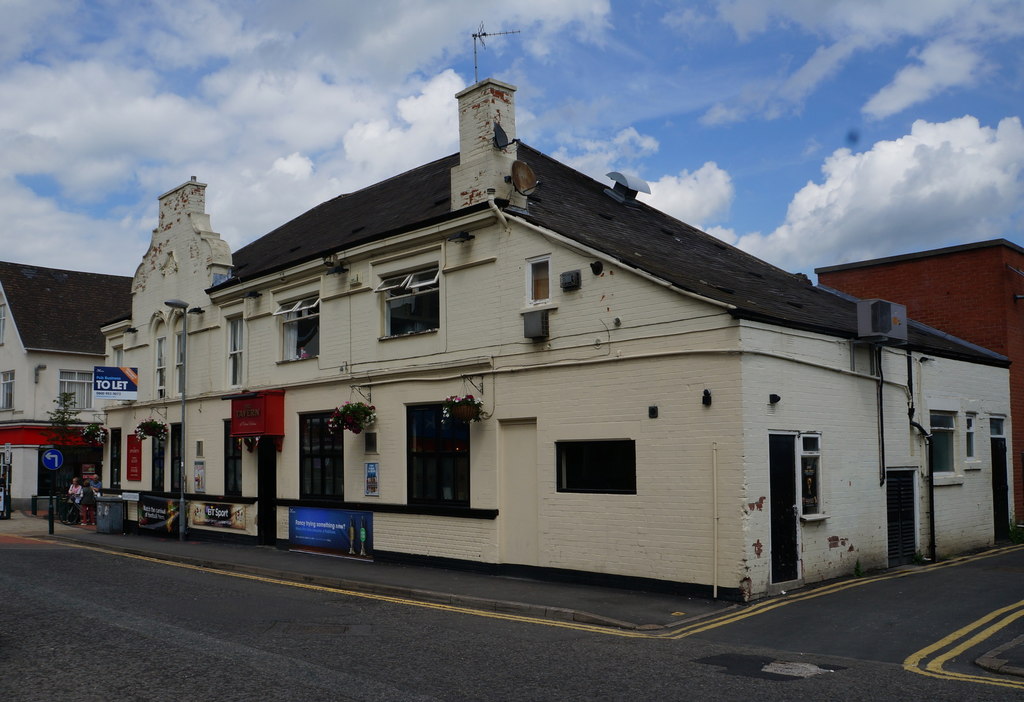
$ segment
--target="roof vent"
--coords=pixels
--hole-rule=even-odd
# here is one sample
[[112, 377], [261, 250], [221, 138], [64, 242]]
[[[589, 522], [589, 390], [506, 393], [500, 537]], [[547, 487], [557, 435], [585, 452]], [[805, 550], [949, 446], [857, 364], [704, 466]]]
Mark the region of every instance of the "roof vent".
[[649, 185], [643, 180], [636, 177], [625, 175], [619, 172], [610, 172], [605, 175], [615, 181], [615, 186], [611, 189], [605, 189], [604, 193], [611, 197], [619, 203], [628, 205], [635, 203], [635, 199], [638, 192], [651, 193]]
[[860, 339], [875, 341], [907, 341], [907, 327], [906, 306], [879, 299], [857, 300], [858, 335]]

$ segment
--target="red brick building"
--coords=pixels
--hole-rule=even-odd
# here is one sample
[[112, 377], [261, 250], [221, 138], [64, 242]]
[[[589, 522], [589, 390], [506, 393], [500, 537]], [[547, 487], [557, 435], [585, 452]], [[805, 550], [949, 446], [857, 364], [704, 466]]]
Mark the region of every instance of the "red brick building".
[[1014, 510], [1018, 523], [1024, 518], [1024, 417], [1024, 248], [1004, 239], [987, 241], [816, 269], [820, 284], [862, 298], [881, 298], [906, 305], [908, 316], [1010, 358], [1011, 412], [1016, 421], [1012, 423], [1012, 447]]

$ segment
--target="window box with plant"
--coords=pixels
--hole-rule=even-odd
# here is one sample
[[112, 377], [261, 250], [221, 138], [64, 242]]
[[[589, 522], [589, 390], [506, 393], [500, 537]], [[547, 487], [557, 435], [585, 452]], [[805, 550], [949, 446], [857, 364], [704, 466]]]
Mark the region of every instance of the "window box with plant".
[[97, 423], [91, 423], [82, 429], [82, 440], [87, 444], [91, 446], [102, 446], [106, 443], [108, 435], [108, 429]]
[[471, 395], [462, 396], [454, 395], [446, 398], [442, 404], [442, 417], [444, 421], [459, 421], [465, 423], [472, 421], [480, 421], [482, 418], [482, 401]]
[[167, 425], [155, 419], [148, 419], [140, 422], [137, 426], [134, 433], [139, 440], [143, 440], [150, 437], [160, 440], [166, 439], [167, 433]]
[[376, 418], [374, 406], [363, 402], [346, 402], [341, 406], [337, 407], [328, 421], [328, 430], [333, 434], [337, 434], [346, 429], [357, 435], [374, 422]]

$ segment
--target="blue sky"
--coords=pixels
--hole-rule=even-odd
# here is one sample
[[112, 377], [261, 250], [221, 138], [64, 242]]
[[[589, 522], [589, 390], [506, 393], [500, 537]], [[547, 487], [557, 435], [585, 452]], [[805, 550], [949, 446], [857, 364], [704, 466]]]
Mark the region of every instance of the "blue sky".
[[609, 170], [628, 172], [652, 184], [646, 202], [786, 269], [812, 273], [814, 267], [1001, 237], [1024, 245], [1024, 40], [1024, 4], [1016, 0], [707, 0], [699, 2], [576, 0], [520, 0], [516, 3], [459, 0], [352, 2], [345, 0], [179, 0], [173, 3], [138, 0], [0, 0], [0, 202], [3, 260], [132, 276], [150, 240], [159, 195], [194, 176], [208, 184], [207, 207], [214, 228], [236, 249], [317, 204], [457, 150], [455, 92], [473, 82], [473, 31], [521, 33], [489, 37], [479, 52], [479, 74], [516, 84], [518, 137], [602, 181]]

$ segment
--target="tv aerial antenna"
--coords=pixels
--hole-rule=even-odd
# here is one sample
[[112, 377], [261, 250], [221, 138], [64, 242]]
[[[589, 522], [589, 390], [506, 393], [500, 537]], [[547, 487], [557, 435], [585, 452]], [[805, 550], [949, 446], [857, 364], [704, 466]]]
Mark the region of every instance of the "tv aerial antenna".
[[474, 57], [474, 83], [478, 82], [478, 64], [477, 55], [478, 40], [480, 46], [486, 48], [485, 37], [489, 37], [516, 34], [521, 32], [516, 30], [489, 33], [485, 31], [483, 22], [481, 22], [477, 32], [472, 34], [473, 39]]

